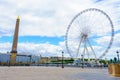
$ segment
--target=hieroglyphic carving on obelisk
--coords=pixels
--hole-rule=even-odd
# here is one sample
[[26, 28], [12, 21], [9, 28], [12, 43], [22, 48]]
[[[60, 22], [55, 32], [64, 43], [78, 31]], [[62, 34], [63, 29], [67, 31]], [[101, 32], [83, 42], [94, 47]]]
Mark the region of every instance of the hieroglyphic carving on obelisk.
[[10, 63], [11, 65], [15, 65], [16, 62], [17, 50], [18, 37], [19, 29], [20, 17], [18, 16], [17, 20], [16, 18], [16, 23], [14, 35], [12, 47], [12, 49], [10, 53], [11, 53], [10, 59]]

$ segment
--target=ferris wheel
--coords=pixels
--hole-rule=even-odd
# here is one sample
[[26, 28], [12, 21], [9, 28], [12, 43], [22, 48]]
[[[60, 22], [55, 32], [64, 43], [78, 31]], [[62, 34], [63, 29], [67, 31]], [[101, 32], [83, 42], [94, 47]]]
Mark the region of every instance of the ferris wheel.
[[90, 9], [86, 9], [77, 14], [72, 20], [68, 26], [66, 33], [65, 42], [66, 47], [67, 51], [70, 55], [71, 57], [78, 58], [82, 57], [91, 58], [100, 59], [104, 56], [105, 56], [106, 52], [107, 54], [109, 50], [110, 49], [113, 42], [114, 33], [114, 29], [112, 21], [108, 15], [103, 11], [99, 9], [93, 8], [88, 8]]

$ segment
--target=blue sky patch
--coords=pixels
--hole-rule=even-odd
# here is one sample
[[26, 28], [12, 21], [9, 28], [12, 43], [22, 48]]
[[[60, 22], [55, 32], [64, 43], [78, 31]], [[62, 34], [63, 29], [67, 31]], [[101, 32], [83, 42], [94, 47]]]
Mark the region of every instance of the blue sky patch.
[[[57, 45], [60, 43], [58, 42], [64, 41], [64, 37], [47, 37], [33, 36], [20, 36], [18, 42], [19, 40], [19, 43], [29, 42], [30, 43], [46, 43], [47, 42], [51, 44]], [[8, 42], [12, 43], [13, 39], [13, 37], [8, 36], [4, 36], [0, 38], [0, 43], [3, 43]]]

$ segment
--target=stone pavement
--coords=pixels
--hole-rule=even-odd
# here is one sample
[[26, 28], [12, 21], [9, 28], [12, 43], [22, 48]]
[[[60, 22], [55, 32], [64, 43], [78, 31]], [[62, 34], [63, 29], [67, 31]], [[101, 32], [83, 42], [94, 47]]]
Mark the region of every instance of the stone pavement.
[[78, 80], [120, 80], [120, 77], [115, 77], [108, 74], [108, 70], [106, 69], [92, 69], [88, 68], [88, 69], [83, 70], [85, 69], [81, 70], [81, 72], [76, 73], [78, 74], [73, 74], [71, 77], [72, 80], [75, 80], [73, 79]]
[[108, 73], [107, 69], [102, 69], [98, 68], [100, 69], [90, 68], [83, 68], [85, 69], [80, 68], [70, 67], [66, 67], [63, 69], [60, 67], [38, 67], [33, 66], [31, 67], [0, 67], [0, 80], [120, 80], [120, 77], [114, 77], [108, 74]]

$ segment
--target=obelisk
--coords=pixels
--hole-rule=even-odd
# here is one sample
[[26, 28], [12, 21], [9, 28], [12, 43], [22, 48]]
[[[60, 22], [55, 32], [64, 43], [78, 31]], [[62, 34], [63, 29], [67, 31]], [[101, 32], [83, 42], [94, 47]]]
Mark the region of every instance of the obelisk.
[[15, 30], [14, 35], [12, 47], [12, 49], [10, 53], [11, 53], [10, 60], [10, 65], [15, 65], [16, 62], [17, 50], [18, 37], [19, 29], [20, 17], [18, 15], [18, 18], [16, 20]]

